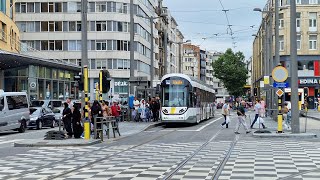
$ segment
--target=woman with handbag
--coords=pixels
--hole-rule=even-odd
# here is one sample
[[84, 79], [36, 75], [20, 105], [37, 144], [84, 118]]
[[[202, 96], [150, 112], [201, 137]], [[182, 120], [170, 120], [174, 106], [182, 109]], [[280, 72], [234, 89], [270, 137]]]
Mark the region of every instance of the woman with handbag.
[[225, 120], [221, 125], [222, 129], [224, 126], [225, 124], [227, 129], [228, 127], [228, 125], [230, 121], [230, 116], [229, 118], [230, 114], [230, 107], [228, 103], [224, 103], [224, 105], [222, 107], [222, 115], [223, 115]]

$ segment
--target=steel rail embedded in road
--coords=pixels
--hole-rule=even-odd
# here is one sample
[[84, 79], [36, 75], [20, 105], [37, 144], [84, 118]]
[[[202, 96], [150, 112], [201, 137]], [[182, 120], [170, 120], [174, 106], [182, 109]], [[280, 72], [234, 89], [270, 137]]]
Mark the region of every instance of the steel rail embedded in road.
[[184, 160], [178, 164], [179, 165], [163, 178], [163, 180], [167, 180], [172, 178], [172, 176], [174, 176], [179, 170], [183, 168], [188, 161], [189, 161], [195, 156], [202, 150], [214, 139], [218, 136], [219, 133], [220, 135], [221, 129], [218, 129], [220, 130], [207, 141], [201, 145], [198, 149]]
[[227, 153], [223, 159], [219, 164], [216, 170], [215, 171], [214, 175], [212, 176], [211, 180], [218, 180], [222, 172], [224, 167], [228, 160], [231, 154], [231, 153], [235, 146], [238, 141], [239, 137], [239, 135], [236, 135], [235, 138], [230, 146], [230, 147]]
[[[59, 178], [66, 175], [79, 170], [80, 169], [87, 168], [87, 167], [97, 163], [108, 159], [113, 157], [114, 156], [118, 155], [126, 151], [139, 147], [151, 142], [162, 137], [170, 134], [177, 131], [178, 130], [173, 130], [175, 131], [169, 131], [168, 133], [164, 134], [161, 135], [151, 139], [147, 141], [134, 146], [118, 152], [112, 154], [100, 159], [87, 163], [84, 165], [80, 165], [82, 166], [78, 167], [75, 169], [64, 172], [60, 174], [49, 177], [46, 179], [50, 180], [54, 179]], [[158, 133], [160, 131], [159, 129]], [[64, 159], [63, 161], [65, 161]]]

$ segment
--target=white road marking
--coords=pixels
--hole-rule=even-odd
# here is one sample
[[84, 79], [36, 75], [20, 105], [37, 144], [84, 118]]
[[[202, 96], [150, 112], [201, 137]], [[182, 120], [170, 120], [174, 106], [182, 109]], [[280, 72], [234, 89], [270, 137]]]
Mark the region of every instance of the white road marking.
[[224, 117], [219, 117], [221, 118], [216, 119], [209, 123], [204, 125], [199, 128], [195, 130], [179, 130], [177, 131], [188, 132], [198, 132], [202, 130], [215, 122], [223, 118]]
[[0, 142], [0, 144], [14, 143], [15, 142], [22, 141], [24, 139], [17, 139], [13, 140], [5, 141]]

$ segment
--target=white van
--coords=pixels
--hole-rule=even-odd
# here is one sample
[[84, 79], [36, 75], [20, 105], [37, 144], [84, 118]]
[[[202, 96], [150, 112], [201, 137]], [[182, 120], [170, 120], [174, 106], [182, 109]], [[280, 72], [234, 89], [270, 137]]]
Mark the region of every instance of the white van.
[[30, 120], [29, 103], [26, 92], [5, 92], [2, 90], [0, 90], [0, 131], [14, 130], [18, 130], [21, 133], [25, 132], [25, 130], [29, 120]]

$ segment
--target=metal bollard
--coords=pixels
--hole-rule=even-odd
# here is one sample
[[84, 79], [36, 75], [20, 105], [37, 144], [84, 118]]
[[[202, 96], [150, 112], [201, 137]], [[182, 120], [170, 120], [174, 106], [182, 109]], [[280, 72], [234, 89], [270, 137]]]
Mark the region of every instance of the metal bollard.
[[89, 121], [86, 120], [84, 124], [84, 139], [89, 140], [90, 138], [90, 125]]

